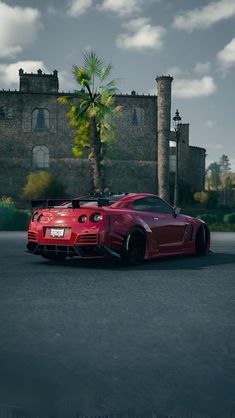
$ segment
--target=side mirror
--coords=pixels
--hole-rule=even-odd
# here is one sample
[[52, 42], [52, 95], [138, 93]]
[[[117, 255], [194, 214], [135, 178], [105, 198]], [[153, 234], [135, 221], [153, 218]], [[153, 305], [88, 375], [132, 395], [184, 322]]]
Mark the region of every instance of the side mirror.
[[178, 213], [179, 215], [181, 211], [181, 208], [177, 207], [174, 207], [173, 210], [173, 216], [176, 217], [177, 217]]

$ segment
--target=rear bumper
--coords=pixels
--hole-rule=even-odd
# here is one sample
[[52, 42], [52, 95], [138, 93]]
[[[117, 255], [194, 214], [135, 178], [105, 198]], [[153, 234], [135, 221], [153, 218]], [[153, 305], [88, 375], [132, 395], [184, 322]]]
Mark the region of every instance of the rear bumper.
[[120, 256], [117, 252], [112, 250], [105, 246], [91, 245], [67, 245], [41, 244], [34, 242], [28, 242], [26, 252], [36, 255], [53, 255], [57, 256], [61, 255], [69, 257], [77, 257], [85, 259], [94, 258], [120, 258]]

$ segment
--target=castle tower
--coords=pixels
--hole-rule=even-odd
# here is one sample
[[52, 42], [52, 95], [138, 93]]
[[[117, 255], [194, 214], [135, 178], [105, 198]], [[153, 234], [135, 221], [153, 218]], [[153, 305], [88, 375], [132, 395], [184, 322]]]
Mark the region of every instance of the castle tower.
[[156, 76], [157, 86], [157, 121], [158, 143], [158, 192], [159, 196], [169, 202], [169, 138], [170, 134], [171, 114], [171, 84], [174, 78], [170, 76]]
[[22, 69], [19, 70], [20, 84], [20, 92], [29, 93], [57, 93], [59, 88], [58, 75], [57, 70], [54, 70], [52, 74], [44, 74], [40, 68], [36, 73], [27, 73]]

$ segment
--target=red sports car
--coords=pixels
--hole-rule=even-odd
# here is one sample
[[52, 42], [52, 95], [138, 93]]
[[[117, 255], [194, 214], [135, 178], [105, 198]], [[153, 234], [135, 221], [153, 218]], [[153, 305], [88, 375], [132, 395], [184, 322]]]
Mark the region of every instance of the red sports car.
[[181, 214], [179, 208], [173, 208], [165, 201], [155, 195], [147, 193], [125, 193], [106, 196], [81, 196], [72, 200], [59, 200], [35, 201], [31, 203], [37, 207], [44, 204], [45, 209], [38, 209], [34, 212], [29, 226], [28, 235], [27, 252], [49, 259], [63, 260], [67, 257], [92, 258], [117, 258], [129, 264], [138, 264], [146, 260], [168, 255], [189, 254], [204, 255], [208, 252], [210, 244], [210, 233], [208, 227], [202, 220]]

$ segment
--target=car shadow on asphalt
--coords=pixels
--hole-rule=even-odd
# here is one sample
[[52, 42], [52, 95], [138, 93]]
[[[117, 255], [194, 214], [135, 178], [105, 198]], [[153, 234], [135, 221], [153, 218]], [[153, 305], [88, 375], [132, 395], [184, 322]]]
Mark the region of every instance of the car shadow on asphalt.
[[235, 264], [235, 254], [229, 253], [223, 253], [211, 252], [205, 256], [201, 257], [191, 255], [169, 256], [153, 260], [145, 261], [143, 264], [135, 266], [127, 266], [123, 264], [119, 260], [99, 259], [93, 259], [87, 260], [75, 258], [67, 259], [64, 261], [41, 260], [36, 262], [47, 267], [60, 266], [63, 268], [76, 268], [106, 270], [134, 271], [136, 270], [141, 271], [166, 270], [200, 270], [212, 266], [216, 266], [230, 264]]

